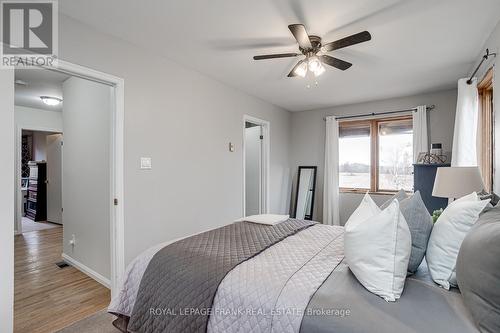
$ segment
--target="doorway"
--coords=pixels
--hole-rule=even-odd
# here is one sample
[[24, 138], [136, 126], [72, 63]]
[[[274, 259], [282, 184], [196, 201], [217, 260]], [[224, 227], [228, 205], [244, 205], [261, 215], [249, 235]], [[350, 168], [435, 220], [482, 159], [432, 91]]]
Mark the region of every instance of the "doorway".
[[243, 137], [243, 167], [244, 171], [243, 188], [243, 216], [263, 214], [268, 212], [268, 186], [269, 164], [269, 141], [270, 125], [267, 121], [253, 117], [248, 116], [244, 116]]
[[63, 134], [59, 132], [40, 130], [33, 128], [20, 128], [21, 136], [20, 143], [16, 148], [20, 161], [18, 167], [21, 179], [16, 183], [20, 184], [20, 201], [17, 222], [17, 234], [54, 228], [58, 225], [62, 225], [62, 140]]
[[[39, 331], [55, 331], [72, 322], [87, 316], [106, 307], [109, 303], [110, 291], [115, 290], [117, 279], [123, 272], [123, 80], [115, 77], [61, 61], [58, 69], [31, 69], [29, 75], [23, 80], [17, 69], [15, 75], [15, 96], [14, 115], [16, 126], [15, 137], [16, 149], [20, 149], [15, 159], [16, 175], [15, 199], [16, 207], [15, 225], [19, 235], [15, 237], [15, 273], [14, 324], [16, 331], [33, 331], [32, 325], [45, 325]], [[44, 216], [36, 218], [38, 224], [63, 223], [50, 230], [37, 230], [27, 233], [19, 218], [24, 212], [23, 195], [18, 195], [25, 178], [29, 181], [34, 176], [45, 178], [35, 184], [45, 184], [46, 199]], [[39, 92], [29, 98], [18, 91], [38, 90], [35, 81], [44, 75], [48, 77], [54, 76], [65, 76], [62, 85], [63, 96], [57, 96], [56, 100], [64, 100], [64, 110], [43, 110], [35, 105], [21, 105], [30, 101], [38, 103], [43, 99]], [[44, 157], [34, 152], [25, 159], [38, 172], [23, 174], [22, 144], [29, 141], [28, 136], [43, 136], [45, 147]], [[37, 322], [28, 319], [34, 316], [38, 318]], [[58, 321], [52, 320], [57, 315]]]

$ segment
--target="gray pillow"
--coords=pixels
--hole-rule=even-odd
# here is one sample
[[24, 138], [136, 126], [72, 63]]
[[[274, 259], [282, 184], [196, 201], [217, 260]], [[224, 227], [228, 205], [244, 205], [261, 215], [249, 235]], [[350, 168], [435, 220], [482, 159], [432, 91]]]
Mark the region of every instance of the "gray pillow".
[[394, 199], [397, 199], [399, 203], [400, 202], [409, 197], [403, 189], [400, 189], [397, 193], [392, 196], [391, 197], [390, 199], [383, 203], [380, 207], [382, 210], [386, 208], [391, 204]]
[[470, 230], [462, 242], [457, 259], [456, 270], [457, 281], [464, 300], [465, 304], [471, 313], [475, 323], [481, 332], [500, 332], [500, 235], [500, 207], [496, 207], [481, 215], [478, 221]]
[[410, 197], [401, 201], [400, 204], [400, 210], [405, 218], [411, 233], [412, 245], [408, 268], [409, 273], [415, 273], [420, 265], [426, 253], [427, 245], [433, 226], [432, 219], [422, 199], [419, 190]]

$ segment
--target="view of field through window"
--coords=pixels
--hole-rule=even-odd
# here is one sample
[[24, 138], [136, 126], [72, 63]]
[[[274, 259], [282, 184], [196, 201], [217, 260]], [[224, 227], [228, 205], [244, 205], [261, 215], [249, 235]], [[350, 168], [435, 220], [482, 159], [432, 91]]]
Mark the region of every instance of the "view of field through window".
[[339, 184], [341, 188], [365, 189], [371, 189], [371, 172], [378, 172], [378, 188], [373, 190], [388, 190], [392, 191], [404, 189], [410, 192], [413, 188], [413, 143], [412, 122], [410, 118], [406, 120], [386, 121], [378, 121], [378, 171], [371, 167], [371, 138], [370, 123], [362, 123], [356, 126], [349, 126], [341, 127], [339, 133]]
[[370, 126], [363, 126], [365, 127], [356, 128], [340, 129], [339, 146], [339, 183], [341, 188], [370, 189], [371, 162], [370, 151]]
[[396, 190], [403, 189], [409, 191], [413, 190], [413, 133], [411, 120], [409, 121], [393, 122], [383, 123], [379, 124], [379, 190]]

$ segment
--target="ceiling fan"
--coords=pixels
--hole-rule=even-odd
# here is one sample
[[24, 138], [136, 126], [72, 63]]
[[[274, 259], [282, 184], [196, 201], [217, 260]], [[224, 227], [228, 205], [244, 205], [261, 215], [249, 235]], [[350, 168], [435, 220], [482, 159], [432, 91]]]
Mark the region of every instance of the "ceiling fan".
[[288, 26], [289, 29], [297, 41], [301, 53], [287, 53], [263, 55], [254, 56], [253, 59], [258, 60], [293, 57], [303, 55], [306, 57], [299, 61], [292, 69], [287, 77], [305, 77], [308, 71], [312, 72], [315, 76], [319, 76], [325, 72], [325, 68], [323, 64], [329, 65], [341, 70], [346, 70], [352, 66], [352, 64], [343, 60], [324, 54], [325, 53], [343, 48], [371, 40], [371, 35], [367, 30], [323, 45], [321, 37], [308, 34], [303, 24], [293, 24]]

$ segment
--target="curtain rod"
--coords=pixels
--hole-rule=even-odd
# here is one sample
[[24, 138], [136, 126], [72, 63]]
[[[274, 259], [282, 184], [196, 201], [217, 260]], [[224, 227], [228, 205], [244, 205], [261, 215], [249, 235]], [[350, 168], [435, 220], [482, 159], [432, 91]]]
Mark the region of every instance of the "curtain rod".
[[[365, 117], [383, 115], [394, 114], [398, 113], [411, 112], [416, 112], [417, 108], [415, 106], [415, 108], [400, 110], [388, 111], [373, 113], [360, 114], [354, 115], [338, 116], [334, 116], [336, 120], [347, 119]], [[435, 108], [435, 105], [431, 105], [426, 108], [427, 110], [431, 110]], [[326, 120], [326, 117], [322, 119]]]
[[481, 61], [476, 68], [469, 79], [467, 80], [467, 84], [472, 84], [474, 76], [475, 76], [482, 65], [490, 56], [492, 56], [496, 57], [496, 53], [489, 53], [489, 49], [486, 49], [486, 52]]

